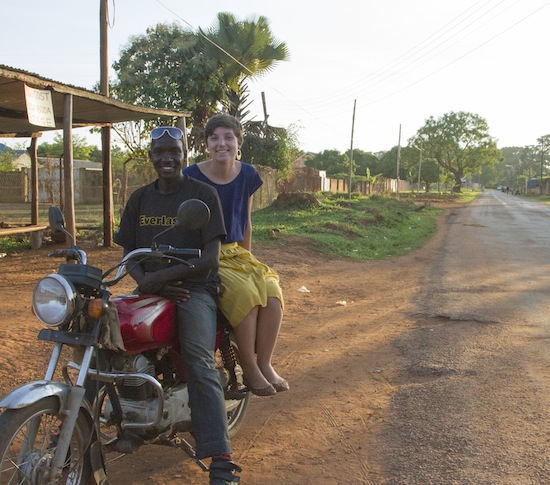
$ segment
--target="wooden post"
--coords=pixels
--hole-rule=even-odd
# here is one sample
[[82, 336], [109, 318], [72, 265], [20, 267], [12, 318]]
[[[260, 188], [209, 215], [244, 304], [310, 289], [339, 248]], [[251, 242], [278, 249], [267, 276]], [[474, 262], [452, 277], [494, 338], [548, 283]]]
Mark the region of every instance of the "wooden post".
[[399, 196], [399, 192], [400, 176], [399, 172], [400, 172], [401, 150], [401, 123], [399, 126], [399, 138], [397, 152], [397, 158], [396, 179], [396, 196]]
[[[103, 191], [103, 213], [104, 225], [103, 243], [104, 247], [112, 247], [113, 243], [113, 229], [114, 219], [113, 200], [112, 177], [111, 148], [111, 130], [110, 126], [101, 127], [102, 155]], [[108, 0], [100, 0], [100, 93], [105, 96], [109, 96], [108, 71], [108, 21], [107, 17], [108, 11]]]
[[64, 200], [65, 204], [64, 211], [66, 226], [67, 231], [71, 234], [76, 244], [76, 232], [75, 221], [74, 198], [73, 173], [73, 158], [72, 135], [73, 101], [72, 94], [64, 94], [63, 136], [64, 158], [63, 156], [64, 166]]
[[31, 161], [31, 225], [38, 225], [38, 204], [39, 200], [38, 183], [38, 174], [37, 151], [37, 138], [32, 136], [30, 145], [28, 151]]
[[353, 114], [352, 119], [351, 139], [350, 146], [350, 157], [349, 168], [348, 195], [348, 199], [351, 200], [352, 181], [353, 169], [353, 146], [354, 128], [355, 118], [356, 104], [356, 100], [354, 100]]
[[188, 167], [189, 165], [189, 150], [187, 137], [187, 133], [185, 117], [178, 117], [176, 121], [176, 126], [182, 130], [184, 134], [184, 147], [186, 151], [184, 161], [184, 167]]

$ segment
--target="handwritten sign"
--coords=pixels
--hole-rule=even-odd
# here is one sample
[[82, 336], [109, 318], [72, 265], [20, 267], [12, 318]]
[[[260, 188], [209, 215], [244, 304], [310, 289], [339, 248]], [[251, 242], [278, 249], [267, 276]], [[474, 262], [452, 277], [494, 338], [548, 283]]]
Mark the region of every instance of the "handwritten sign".
[[52, 101], [51, 92], [47, 90], [42, 90], [29, 87], [25, 84], [25, 93], [27, 112], [29, 123], [38, 126], [55, 128], [55, 121]]

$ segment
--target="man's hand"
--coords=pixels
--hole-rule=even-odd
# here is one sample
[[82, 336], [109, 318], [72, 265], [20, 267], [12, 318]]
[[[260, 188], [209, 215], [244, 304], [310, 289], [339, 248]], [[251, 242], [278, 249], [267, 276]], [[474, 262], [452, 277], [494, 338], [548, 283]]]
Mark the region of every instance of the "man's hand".
[[185, 302], [190, 298], [190, 294], [188, 290], [174, 285], [159, 278], [158, 273], [147, 273], [139, 283], [139, 291], [143, 294], [153, 294], [161, 296], [177, 303]]
[[157, 294], [172, 301], [176, 303], [180, 303], [185, 302], [190, 299], [190, 294], [188, 290], [177, 286], [173, 286], [169, 284], [164, 284], [160, 290]]

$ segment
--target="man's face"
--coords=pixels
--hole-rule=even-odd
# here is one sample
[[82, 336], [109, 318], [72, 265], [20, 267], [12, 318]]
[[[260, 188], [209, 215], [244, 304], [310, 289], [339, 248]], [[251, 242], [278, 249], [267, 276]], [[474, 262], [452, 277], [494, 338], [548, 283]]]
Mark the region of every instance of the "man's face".
[[159, 179], [169, 180], [180, 176], [182, 172], [184, 157], [183, 143], [182, 140], [176, 140], [166, 134], [160, 138], [152, 141], [149, 156], [158, 175]]

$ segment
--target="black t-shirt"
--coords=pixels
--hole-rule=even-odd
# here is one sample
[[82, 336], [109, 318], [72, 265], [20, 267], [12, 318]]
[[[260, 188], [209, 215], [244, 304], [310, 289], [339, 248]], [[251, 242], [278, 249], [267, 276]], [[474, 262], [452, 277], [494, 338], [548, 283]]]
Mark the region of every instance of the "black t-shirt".
[[[178, 209], [181, 203], [189, 199], [199, 199], [205, 202], [210, 210], [210, 221], [204, 228], [197, 230], [189, 230], [184, 227], [176, 228], [161, 236], [156, 240], [157, 244], [169, 244], [174, 247], [185, 248], [203, 249], [205, 244], [215, 238], [225, 239], [226, 233], [219, 197], [215, 189], [207, 184], [184, 175], [180, 187], [175, 192], [168, 194], [162, 194], [157, 189], [157, 181], [137, 190], [132, 194], [124, 210], [119, 227], [114, 236], [114, 241], [128, 251], [138, 248], [151, 247], [153, 237], [175, 223]], [[214, 270], [195, 274], [184, 281], [184, 287], [198, 291], [207, 291], [216, 294], [219, 283], [217, 268]], [[162, 263], [152, 262], [144, 262], [144, 270], [148, 272], [160, 269]]]

